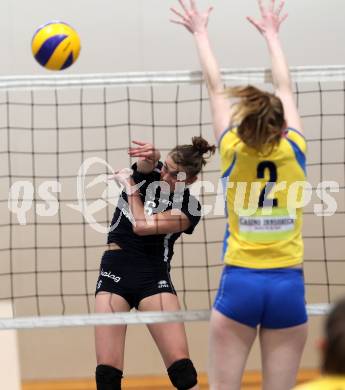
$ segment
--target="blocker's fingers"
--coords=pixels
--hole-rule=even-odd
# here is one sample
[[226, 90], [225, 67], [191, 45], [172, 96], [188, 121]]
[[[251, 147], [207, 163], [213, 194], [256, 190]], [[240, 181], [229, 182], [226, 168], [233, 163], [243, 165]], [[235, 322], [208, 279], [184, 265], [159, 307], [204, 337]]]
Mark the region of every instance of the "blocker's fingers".
[[270, 11], [273, 12], [274, 12], [275, 2], [275, 0], [271, 0], [270, 5]]
[[188, 13], [189, 12], [186, 6], [183, 1], [184, 0], [178, 0], [181, 6], [185, 13]]
[[179, 20], [170, 19], [170, 23], [171, 22], [175, 24], [184, 25], [182, 26], [188, 27], [186, 23], [185, 22], [177, 21]]
[[263, 16], [265, 14], [265, 10], [262, 0], [258, 0], [258, 3], [261, 15]]
[[170, 10], [175, 14], [182, 19], [184, 18], [184, 15], [177, 11], [175, 8], [171, 7]]
[[276, 13], [278, 16], [281, 12], [285, 4], [285, 2], [286, 1], [282, 0], [279, 5], [276, 11]]
[[279, 19], [279, 24], [281, 24], [285, 21], [288, 16], [288, 13], [287, 13], [282, 16], [284, 17], [281, 17], [280, 21]]
[[261, 32], [261, 29], [258, 21], [256, 21], [256, 20], [249, 16], [247, 16], [246, 19], [256, 28]]
[[209, 16], [213, 10], [215, 8], [212, 6], [210, 6], [207, 11], [207, 17], [209, 17]]
[[190, 6], [193, 11], [197, 11], [197, 9], [196, 5], [195, 0], [190, 0]]

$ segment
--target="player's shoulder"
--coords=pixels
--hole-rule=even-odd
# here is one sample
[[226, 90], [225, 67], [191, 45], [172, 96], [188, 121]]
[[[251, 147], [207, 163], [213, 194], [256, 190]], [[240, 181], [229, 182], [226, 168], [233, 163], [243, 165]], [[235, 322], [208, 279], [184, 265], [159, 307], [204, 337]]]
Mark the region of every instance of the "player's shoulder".
[[143, 180], [147, 182], [150, 182], [159, 181], [163, 165], [163, 161], [158, 161], [156, 165], [151, 172], [145, 173], [138, 171], [137, 162], [133, 163], [131, 167], [134, 173], [133, 175], [136, 180], [134, 181], [138, 182]]
[[301, 152], [305, 153], [307, 148], [307, 145], [305, 137], [302, 133], [302, 132], [297, 129], [290, 127], [289, 127], [285, 130], [284, 134], [284, 138], [285, 138], [290, 142], [292, 143], [294, 147], [297, 147]]
[[236, 140], [240, 140], [239, 139], [237, 132], [238, 126], [236, 125], [231, 125], [222, 132], [218, 140], [218, 145], [219, 149], [221, 149], [230, 146], [230, 144]]

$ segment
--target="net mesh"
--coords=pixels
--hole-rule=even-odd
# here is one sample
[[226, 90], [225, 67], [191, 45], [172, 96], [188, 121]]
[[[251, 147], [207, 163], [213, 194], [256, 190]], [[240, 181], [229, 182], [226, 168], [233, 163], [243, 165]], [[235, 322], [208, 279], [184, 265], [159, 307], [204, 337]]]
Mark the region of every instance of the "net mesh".
[[[127, 151], [133, 139], [151, 142], [162, 151], [163, 158], [176, 144], [190, 143], [192, 136], [201, 135], [212, 142], [213, 138], [206, 89], [201, 83], [201, 73], [182, 73], [152, 75], [142, 74], [41, 78], [13, 78], [0, 80], [0, 286], [0, 300], [12, 302], [16, 319], [23, 316], [69, 315], [91, 313], [99, 264], [106, 240], [106, 234], [119, 194], [115, 184], [107, 181], [106, 176], [111, 170], [131, 166]], [[308, 143], [307, 173], [311, 189], [311, 200], [305, 209], [304, 229], [305, 249], [305, 261], [304, 265], [308, 303], [330, 303], [345, 291], [345, 255], [343, 243], [345, 236], [345, 69], [295, 69], [295, 92]], [[221, 269], [221, 246], [225, 226], [223, 201], [219, 179], [219, 160], [217, 155], [206, 167], [192, 190], [205, 206], [205, 215], [192, 236], [185, 235], [175, 244], [175, 254], [172, 261], [172, 279], [185, 310], [209, 310], [218, 286]], [[242, 72], [224, 71], [226, 82], [233, 85], [249, 81], [262, 88], [271, 88], [263, 82], [269, 78], [264, 70]]]

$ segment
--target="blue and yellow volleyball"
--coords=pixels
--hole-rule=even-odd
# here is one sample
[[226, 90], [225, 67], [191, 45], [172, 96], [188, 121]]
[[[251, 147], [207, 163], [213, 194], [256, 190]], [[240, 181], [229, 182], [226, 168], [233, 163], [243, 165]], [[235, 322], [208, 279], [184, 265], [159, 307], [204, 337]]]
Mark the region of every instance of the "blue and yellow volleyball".
[[79, 37], [76, 31], [69, 25], [60, 21], [52, 21], [38, 28], [34, 34], [32, 41], [32, 53], [39, 64], [48, 69], [53, 70], [64, 70], [73, 64], [77, 59], [79, 55], [81, 46]]

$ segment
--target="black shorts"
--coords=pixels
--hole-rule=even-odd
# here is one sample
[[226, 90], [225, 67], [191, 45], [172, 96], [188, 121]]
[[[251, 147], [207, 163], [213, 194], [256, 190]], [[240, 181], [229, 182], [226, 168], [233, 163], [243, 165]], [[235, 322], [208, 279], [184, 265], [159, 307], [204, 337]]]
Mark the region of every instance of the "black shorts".
[[169, 264], [165, 263], [157, 265], [153, 265], [147, 262], [143, 259], [133, 258], [122, 250], [109, 250], [104, 252], [101, 262], [99, 276], [97, 281], [95, 294], [104, 291], [119, 295], [127, 301], [131, 308], [137, 308], [141, 300], [147, 297], [165, 292], [177, 295], [170, 277]]

